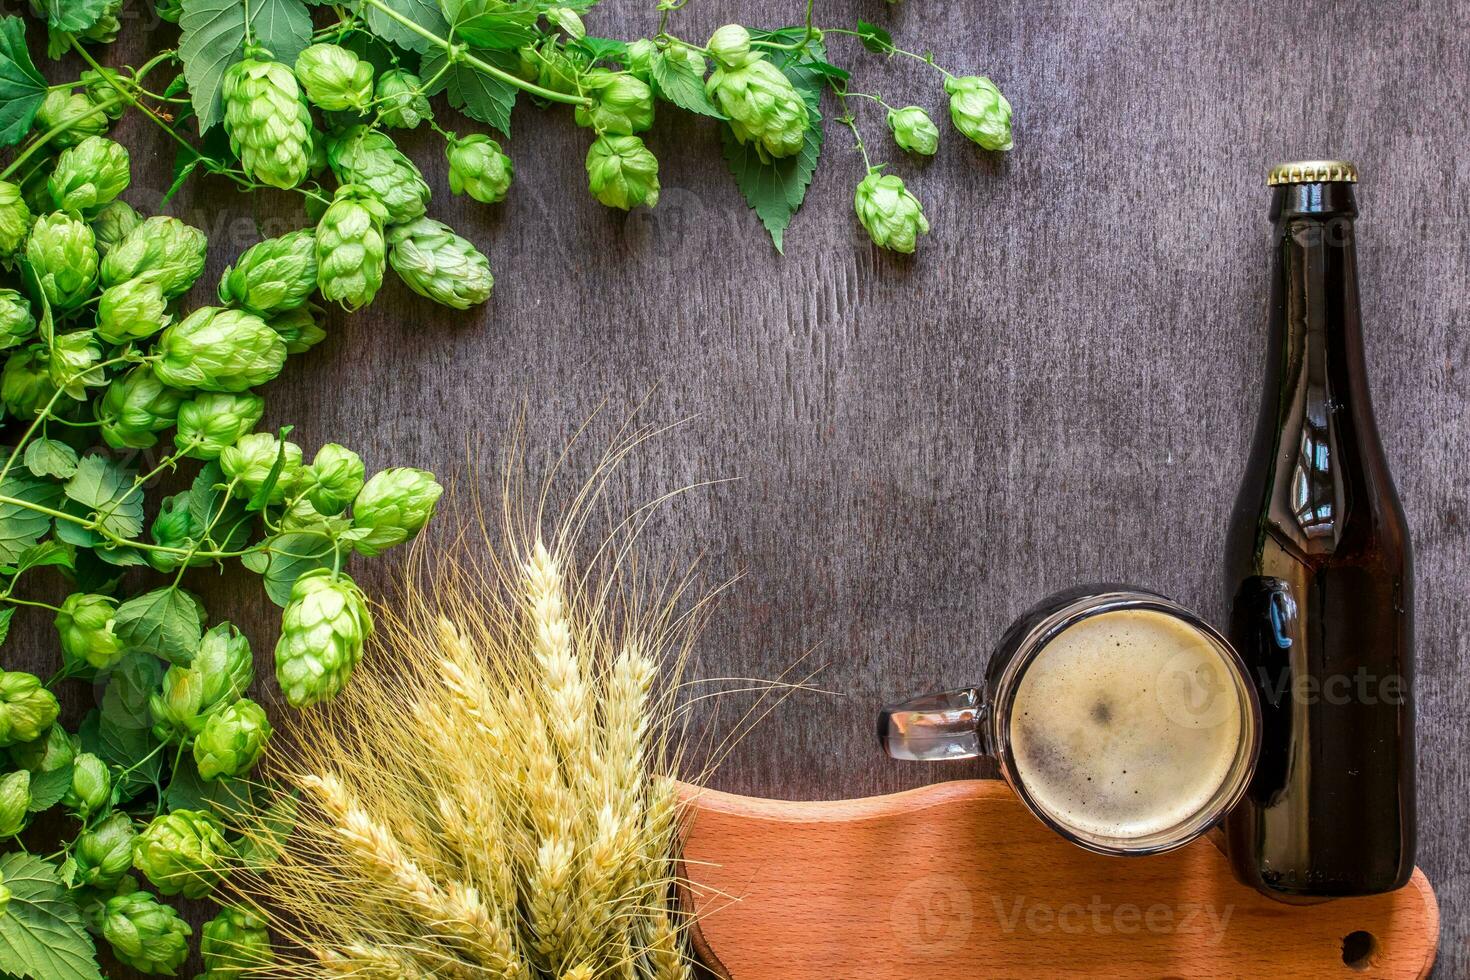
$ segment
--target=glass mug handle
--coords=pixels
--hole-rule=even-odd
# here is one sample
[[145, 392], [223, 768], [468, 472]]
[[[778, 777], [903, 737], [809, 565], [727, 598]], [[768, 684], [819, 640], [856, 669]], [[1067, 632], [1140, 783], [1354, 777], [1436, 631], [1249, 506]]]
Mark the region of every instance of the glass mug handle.
[[989, 708], [983, 689], [972, 687], [927, 695], [886, 707], [879, 715], [878, 734], [884, 751], [892, 758], [905, 761], [937, 761], [975, 758], [990, 754], [989, 740], [984, 730], [988, 720]]

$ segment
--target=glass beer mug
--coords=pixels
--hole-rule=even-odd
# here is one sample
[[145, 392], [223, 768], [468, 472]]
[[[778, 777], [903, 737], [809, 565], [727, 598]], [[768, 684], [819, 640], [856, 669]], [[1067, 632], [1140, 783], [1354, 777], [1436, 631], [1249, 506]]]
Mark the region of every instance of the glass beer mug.
[[1002, 775], [1032, 813], [1064, 837], [1094, 852], [1123, 855], [1155, 854], [1181, 847], [1213, 826], [1240, 799], [1252, 775], [1260, 741], [1261, 717], [1257, 696], [1242, 659], [1224, 638], [1196, 615], [1161, 595], [1128, 586], [1086, 586], [1053, 595], [1027, 612], [1007, 630], [992, 654], [982, 686], [932, 694], [886, 708], [879, 717], [879, 737], [885, 751], [895, 759], [930, 761], [993, 756]]

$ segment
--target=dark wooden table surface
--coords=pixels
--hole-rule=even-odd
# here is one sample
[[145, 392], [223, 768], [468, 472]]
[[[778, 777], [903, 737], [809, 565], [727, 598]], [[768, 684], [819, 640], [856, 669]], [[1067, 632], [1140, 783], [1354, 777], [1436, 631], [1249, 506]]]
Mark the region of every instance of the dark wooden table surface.
[[[1277, 159], [1342, 155], [1359, 163], [1365, 331], [1377, 413], [1417, 546], [1420, 862], [1439, 889], [1444, 924], [1439, 976], [1470, 976], [1470, 856], [1464, 814], [1470, 795], [1470, 684], [1465, 681], [1470, 463], [1464, 377], [1470, 357], [1465, 88], [1470, 79], [1470, 3], [966, 2], [853, 0], [817, 4], [824, 25], [871, 17], [956, 70], [990, 73], [1015, 104], [1016, 150], [1001, 157], [982, 153], [947, 129], [937, 160], [917, 165], [886, 146], [880, 112], [860, 113], [869, 140], [923, 200], [934, 229], [913, 259], [882, 254], [866, 242], [849, 206], [861, 169], [845, 132], [828, 120], [829, 148], [806, 205], [778, 256], [725, 173], [714, 123], [664, 111], [649, 140], [660, 161], [664, 196], [656, 212], [608, 212], [585, 192], [585, 136], [563, 111], [515, 113], [516, 186], [503, 206], [450, 197], [439, 144], [421, 132], [406, 142], [434, 185], [432, 210], [484, 248], [498, 276], [493, 300], [468, 316], [444, 312], [392, 282], [367, 312], [333, 318], [332, 336], [269, 389], [270, 421], [293, 422], [307, 450], [330, 438], [359, 447], [372, 465], [419, 465], [492, 483], [497, 451], [522, 412], [534, 462], [554, 454], [591, 413], [604, 409], [569, 468], [581, 474], [618, 421], [693, 421], [646, 446], [617, 476], [618, 494], [635, 502], [702, 479], [740, 478], [684, 496], [649, 530], [648, 547], [662, 558], [703, 558], [712, 581], [743, 572], [715, 614], [696, 668], [701, 675], [775, 677], [808, 651], [831, 695], [795, 695], [737, 747], [713, 779], [720, 789], [791, 798], [860, 796], [990, 772], [980, 765], [902, 766], [881, 759], [870, 735], [875, 711], [886, 699], [976, 681], [988, 645], [1012, 616], [1044, 592], [1082, 580], [1123, 579], [1158, 589], [1219, 618], [1221, 539], [1260, 393], [1267, 271], [1266, 168]], [[199, 183], [169, 208], [210, 231], [214, 273], [261, 234], [283, 231], [284, 203]], [[836, 53], [862, 70], [854, 86], [941, 112], [943, 93], [922, 64], [878, 59], [834, 39]], [[729, 19], [773, 27], [800, 18], [798, 2], [702, 2], [689, 5], [677, 29], [695, 38]], [[242, 575], [204, 586], [220, 609], [250, 625], [264, 666], [276, 616]], [[128, 199], [151, 208], [165, 186], [170, 154], [156, 134], [128, 126], [140, 176]], [[594, 33], [638, 37], [655, 29], [654, 3], [610, 0], [589, 17]], [[114, 57], [170, 39], [136, 23]], [[382, 561], [363, 577], [375, 587], [390, 577]]]

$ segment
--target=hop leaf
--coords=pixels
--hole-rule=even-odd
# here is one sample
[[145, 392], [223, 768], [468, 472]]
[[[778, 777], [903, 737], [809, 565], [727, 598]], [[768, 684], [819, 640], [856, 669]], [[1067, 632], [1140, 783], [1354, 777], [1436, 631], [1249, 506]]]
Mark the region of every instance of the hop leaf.
[[207, 242], [203, 232], [172, 217], [156, 216], [146, 219], [126, 234], [116, 246], [110, 249], [101, 264], [101, 280], [104, 287], [111, 287], [132, 279], [145, 278], [158, 283], [167, 298], [171, 299], [187, 291], [204, 270]]
[[70, 595], [63, 601], [54, 619], [64, 656], [71, 662], [82, 662], [100, 670], [113, 666], [127, 653], [126, 648], [113, 629], [117, 601], [107, 596], [77, 592]]
[[950, 96], [950, 110], [953, 123], [957, 130], [986, 150], [1007, 151], [1013, 147], [1011, 124], [1012, 110], [1009, 102], [990, 79], [982, 76], [948, 77], [943, 85]]
[[31, 227], [32, 216], [20, 187], [7, 181], [0, 181], [0, 257], [11, 256], [20, 247]]
[[487, 260], [470, 242], [454, 233], [449, 227], [433, 219], [421, 217], [411, 222], [391, 228], [387, 237], [391, 245], [390, 262], [401, 279], [415, 292], [451, 308], [463, 310], [488, 299], [493, 286], [493, 277]]
[[47, 301], [54, 309], [69, 310], [82, 304], [90, 297], [97, 280], [99, 259], [93, 233], [89, 226], [71, 215], [60, 212], [39, 216], [32, 227], [26, 245], [26, 259], [37, 277]]
[[375, 89], [375, 100], [379, 106], [380, 118], [383, 124], [394, 128], [415, 129], [425, 120], [433, 117], [427, 97], [423, 93], [423, 84], [418, 76], [404, 69], [392, 69], [379, 76]]
[[482, 134], [473, 134], [462, 139], [451, 139], [446, 146], [449, 168], [449, 182], [452, 194], [465, 194], [482, 203], [497, 203], [505, 198], [513, 179], [513, 163], [494, 139]]
[[48, 189], [57, 210], [80, 214], [93, 212], [114, 199], [128, 186], [130, 178], [128, 150], [120, 144], [102, 136], [91, 136], [62, 152], [48, 181]]
[[903, 150], [924, 155], [934, 155], [938, 150], [939, 130], [925, 110], [916, 106], [888, 110], [886, 121], [897, 145]]
[[280, 188], [293, 188], [304, 179], [310, 165], [311, 115], [295, 77], [289, 67], [269, 59], [269, 53], [257, 48], [247, 50], [245, 57], [224, 72], [221, 90], [225, 127], [233, 151], [237, 154], [244, 169], [263, 183]]
[[391, 138], [385, 133], [356, 125], [328, 143], [328, 161], [342, 184], [355, 184], [367, 188], [387, 210], [386, 224], [402, 223], [424, 214], [430, 197], [430, 190], [417, 167], [397, 149]]
[[147, 891], [134, 891], [108, 899], [104, 908], [102, 932], [118, 959], [127, 965], [145, 973], [159, 973], [170, 975], [186, 960], [189, 952], [188, 939], [193, 931], [172, 906], [160, 903]]
[[380, 471], [369, 480], [354, 500], [352, 510], [354, 528], [367, 529], [369, 533], [355, 542], [354, 549], [366, 556], [374, 556], [415, 536], [432, 515], [444, 490], [427, 471], [406, 467], [398, 467]]
[[134, 841], [134, 865], [165, 895], [182, 895], [187, 898], [197, 899], [209, 894], [224, 876], [233, 851], [208, 816], [196, 811], [176, 809], [170, 813], [156, 817]]
[[285, 346], [278, 335], [258, 316], [242, 311], [203, 306], [178, 323], [166, 329], [156, 345], [153, 369], [162, 383], [174, 388], [221, 392], [240, 392], [274, 378], [283, 367], [286, 355]]
[[387, 217], [386, 209], [366, 187], [349, 184], [338, 188], [316, 231], [316, 252], [318, 264], [318, 284], [324, 299], [342, 304], [349, 312], [370, 303], [382, 283], [386, 259], [386, 245], [382, 229]]
[[874, 242], [881, 247], [903, 253], [915, 252], [917, 236], [928, 232], [929, 224], [923, 213], [921, 204], [906, 188], [902, 180], [895, 175], [884, 175], [874, 167], [857, 187], [854, 202], [858, 217]]
[[350, 578], [342, 574], [333, 575], [328, 569], [316, 569], [301, 575], [294, 583], [283, 615], [281, 634], [275, 650], [276, 678], [290, 706], [301, 708], [332, 698], [340, 691], [361, 659], [364, 641], [371, 635], [373, 624], [365, 599]]
[[305, 87], [310, 101], [324, 110], [366, 112], [372, 99], [373, 89], [373, 67], [350, 51], [335, 44], [319, 43], [305, 48], [296, 59], [295, 73]]
[[590, 191], [604, 205], [628, 210], [642, 204], [655, 207], [659, 196], [658, 161], [638, 136], [616, 136], [600, 135], [589, 149], [586, 163]]
[[226, 269], [221, 279], [218, 291], [220, 301], [226, 305], [237, 306], [266, 317], [302, 306], [315, 288], [318, 273], [314, 231], [300, 230], [260, 242], [246, 250], [235, 265]]

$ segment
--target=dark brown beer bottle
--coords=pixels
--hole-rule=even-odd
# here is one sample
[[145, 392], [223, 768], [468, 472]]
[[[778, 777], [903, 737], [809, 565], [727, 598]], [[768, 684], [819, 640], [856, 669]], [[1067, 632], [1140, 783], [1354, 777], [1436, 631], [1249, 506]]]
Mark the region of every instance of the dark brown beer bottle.
[[1261, 414], [1227, 542], [1226, 585], [1231, 606], [1231, 638], [1255, 677], [1263, 708], [1262, 751], [1252, 785], [1226, 823], [1231, 862], [1238, 877], [1264, 893], [1287, 901], [1385, 892], [1406, 884], [1413, 870], [1415, 845], [1412, 577], [1409, 534], [1376, 430], [1364, 360], [1355, 251], [1355, 168], [1342, 161], [1316, 161], [1278, 166], [1271, 173], [1274, 260], [1269, 315], [1270, 335]]

